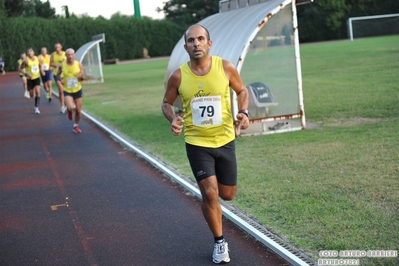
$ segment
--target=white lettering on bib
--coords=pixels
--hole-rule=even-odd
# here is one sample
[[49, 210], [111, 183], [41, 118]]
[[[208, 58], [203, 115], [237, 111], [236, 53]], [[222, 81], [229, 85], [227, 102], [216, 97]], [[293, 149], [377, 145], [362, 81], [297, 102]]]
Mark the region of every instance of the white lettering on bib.
[[36, 65], [32, 66], [31, 65], [31, 70], [32, 74], [36, 74], [39, 73], [39, 67]]
[[218, 125], [222, 124], [222, 114], [221, 95], [217, 96], [211, 96], [197, 97], [192, 99], [190, 103], [191, 108], [192, 112], [193, 124], [199, 126], [209, 126]]
[[67, 78], [67, 87], [70, 88], [74, 88], [78, 86], [78, 79], [76, 78]]
[[44, 71], [48, 71], [49, 69], [49, 64], [44, 64], [43, 63], [42, 68]]

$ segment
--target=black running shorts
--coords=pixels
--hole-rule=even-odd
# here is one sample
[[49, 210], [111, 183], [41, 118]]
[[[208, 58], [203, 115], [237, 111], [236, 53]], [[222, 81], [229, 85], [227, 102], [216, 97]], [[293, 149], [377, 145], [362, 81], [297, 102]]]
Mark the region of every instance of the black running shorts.
[[31, 80], [32, 79], [28, 79], [27, 82], [27, 86], [28, 90], [33, 90], [36, 86], [40, 86], [40, 78], [38, 78]]
[[80, 90], [74, 93], [70, 93], [64, 90], [64, 96], [69, 96], [73, 98], [74, 99], [82, 98], [83, 96], [83, 89], [80, 89]]
[[197, 146], [186, 143], [186, 150], [190, 165], [197, 182], [209, 177], [215, 175], [219, 183], [223, 185], [230, 186], [236, 186], [237, 182], [237, 167], [235, 151], [235, 142], [231, 140], [231, 142], [221, 147], [217, 148], [209, 148]]

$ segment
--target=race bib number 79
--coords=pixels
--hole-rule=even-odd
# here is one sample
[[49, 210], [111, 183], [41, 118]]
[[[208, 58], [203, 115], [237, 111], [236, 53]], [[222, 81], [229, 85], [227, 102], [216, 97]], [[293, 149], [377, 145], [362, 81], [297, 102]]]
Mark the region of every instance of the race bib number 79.
[[190, 103], [191, 108], [192, 112], [193, 124], [199, 126], [209, 126], [218, 125], [222, 124], [222, 119], [221, 96], [206, 96], [204, 97], [197, 97], [192, 99]]

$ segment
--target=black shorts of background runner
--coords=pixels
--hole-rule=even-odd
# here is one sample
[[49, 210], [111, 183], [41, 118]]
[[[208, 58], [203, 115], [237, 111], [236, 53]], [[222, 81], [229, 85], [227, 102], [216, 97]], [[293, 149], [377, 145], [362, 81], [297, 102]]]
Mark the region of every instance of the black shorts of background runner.
[[73, 98], [74, 99], [82, 98], [83, 96], [83, 89], [80, 89], [80, 90], [74, 93], [72, 93], [66, 92], [64, 89], [64, 96], [69, 96]]
[[36, 78], [38, 79], [32, 79], [34, 80], [28, 79], [27, 82], [27, 86], [28, 90], [33, 90], [36, 86], [40, 86], [40, 78]]
[[198, 182], [213, 175], [216, 175], [218, 183], [228, 186], [235, 186], [237, 183], [237, 167], [235, 149], [235, 142], [231, 140], [231, 142], [221, 147], [217, 148], [209, 148], [197, 146], [186, 143], [186, 150], [188, 159], [194, 176]]

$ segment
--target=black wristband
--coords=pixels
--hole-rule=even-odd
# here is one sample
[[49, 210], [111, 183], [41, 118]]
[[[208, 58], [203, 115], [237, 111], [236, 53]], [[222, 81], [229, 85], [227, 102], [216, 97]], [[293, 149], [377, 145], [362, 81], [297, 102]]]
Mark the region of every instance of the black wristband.
[[249, 115], [247, 110], [245, 109], [241, 110], [237, 113], [239, 113], [246, 115], [249, 119]]

